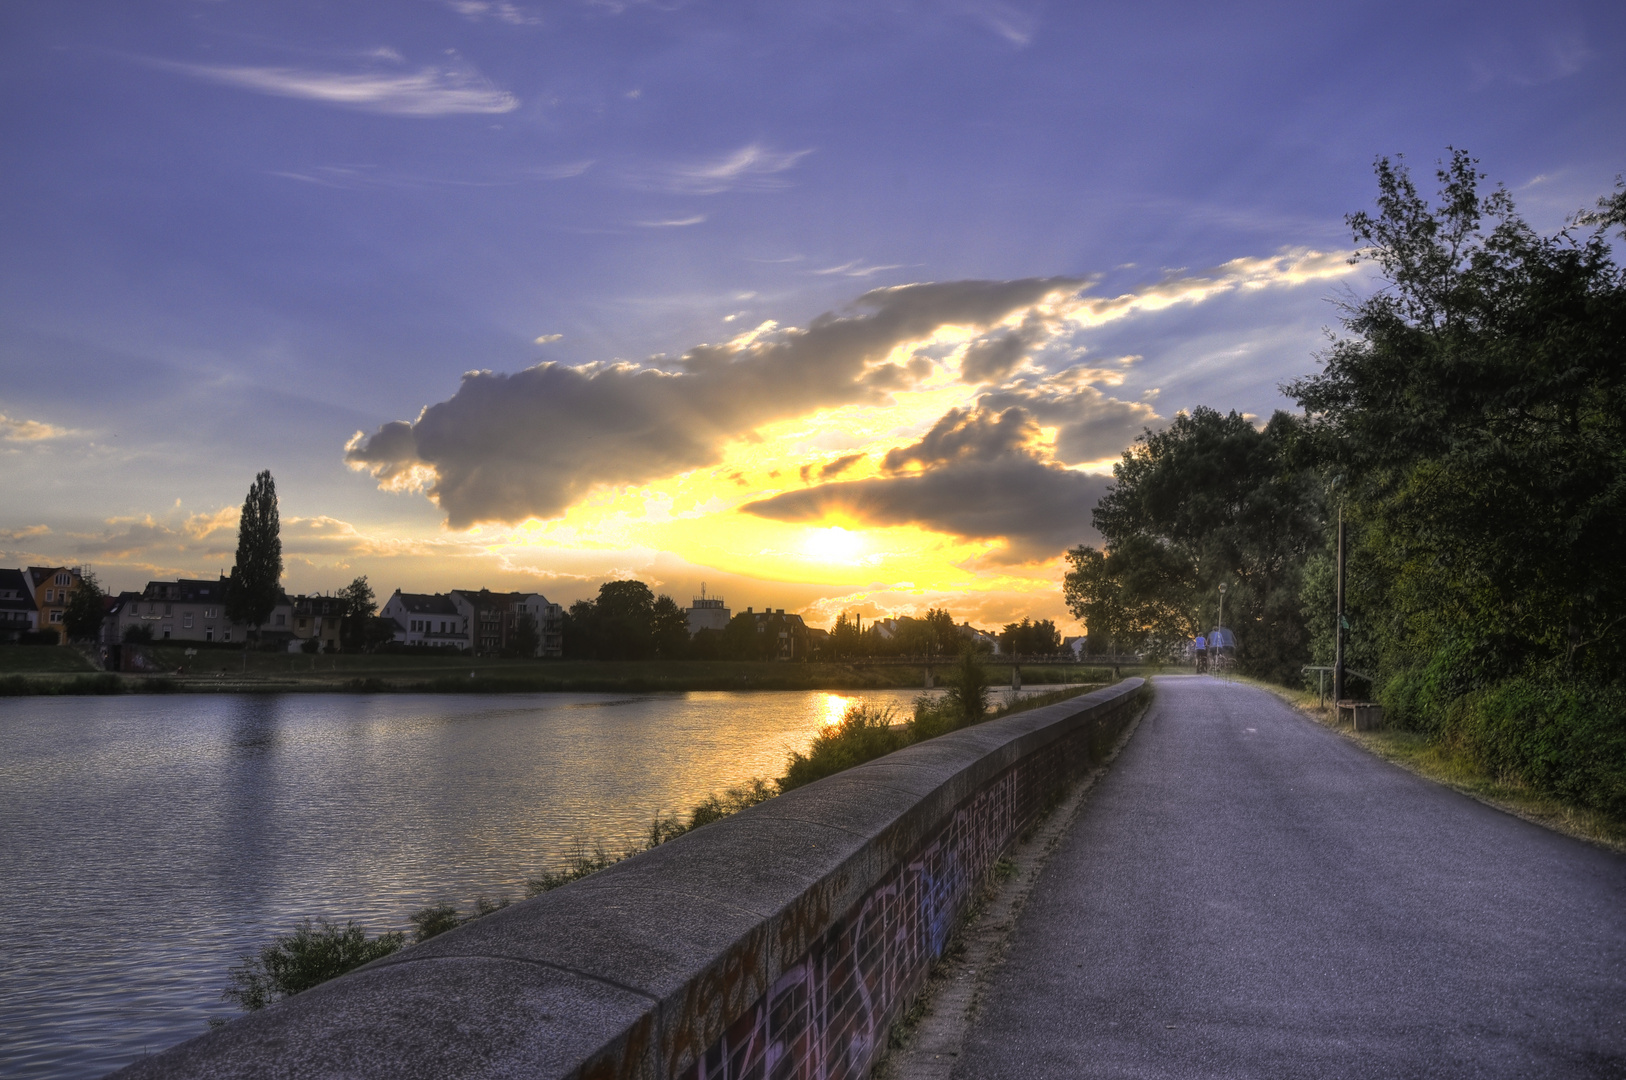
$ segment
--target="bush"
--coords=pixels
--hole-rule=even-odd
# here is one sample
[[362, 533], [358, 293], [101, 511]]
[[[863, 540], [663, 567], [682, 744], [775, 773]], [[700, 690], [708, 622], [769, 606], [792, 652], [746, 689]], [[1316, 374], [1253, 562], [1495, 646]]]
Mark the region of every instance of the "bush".
[[1626, 691], [1566, 681], [1525, 677], [1513, 678], [1455, 700], [1445, 714], [1441, 735], [1494, 777], [1521, 782], [1573, 804], [1626, 818]]
[[938, 736], [981, 721], [987, 717], [987, 695], [989, 688], [987, 673], [974, 652], [967, 651], [943, 683], [947, 692], [936, 699], [923, 695], [914, 702], [914, 714], [908, 725], [909, 741], [913, 742]]
[[240, 966], [231, 970], [228, 976], [233, 985], [222, 992], [222, 997], [235, 1002], [245, 1010], [257, 1010], [400, 950], [406, 936], [400, 932], [388, 932], [370, 938], [363, 927], [350, 920], [341, 926], [324, 918], [316, 921], [303, 920], [292, 934], [278, 937], [255, 955], [244, 955]]
[[150, 644], [153, 640], [153, 628], [149, 625], [133, 625], [126, 627], [121, 640], [126, 644]]
[[911, 741], [909, 734], [895, 725], [895, 716], [891, 707], [878, 708], [859, 701], [848, 708], [841, 722], [816, 736], [806, 755], [793, 752], [789, 757], [786, 774], [778, 782], [779, 791], [788, 791], [900, 749]]

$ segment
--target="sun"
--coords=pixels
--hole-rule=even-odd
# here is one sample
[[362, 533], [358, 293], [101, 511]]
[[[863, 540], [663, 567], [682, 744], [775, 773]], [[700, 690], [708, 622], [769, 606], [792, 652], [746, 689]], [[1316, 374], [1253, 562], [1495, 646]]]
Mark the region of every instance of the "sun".
[[865, 554], [865, 541], [862, 535], [839, 526], [808, 530], [801, 545], [801, 551], [812, 560], [823, 563], [853, 564]]

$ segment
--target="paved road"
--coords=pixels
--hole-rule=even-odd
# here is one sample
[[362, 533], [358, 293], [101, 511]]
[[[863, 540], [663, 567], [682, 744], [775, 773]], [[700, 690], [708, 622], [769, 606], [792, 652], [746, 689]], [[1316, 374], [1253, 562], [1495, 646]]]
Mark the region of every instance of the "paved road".
[[1626, 858], [1547, 832], [1388, 766], [1256, 689], [1204, 677], [1158, 678], [1155, 703], [1039, 879], [1017, 926], [1007, 960], [994, 974], [953, 1075], [968, 1080], [1105, 1077], [1626, 1077]]

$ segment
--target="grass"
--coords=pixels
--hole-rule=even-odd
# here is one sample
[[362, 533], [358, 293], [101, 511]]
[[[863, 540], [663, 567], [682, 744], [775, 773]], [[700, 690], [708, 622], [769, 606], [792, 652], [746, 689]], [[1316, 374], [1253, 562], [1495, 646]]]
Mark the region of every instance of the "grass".
[[1354, 741], [1364, 749], [1421, 777], [1450, 788], [1534, 824], [1626, 854], [1626, 821], [1543, 794], [1512, 778], [1490, 775], [1462, 752], [1418, 732], [1388, 729], [1355, 732], [1349, 722], [1339, 722], [1332, 707], [1318, 708], [1316, 692], [1291, 689], [1244, 676], [1231, 675], [1234, 680], [1264, 689], [1287, 701], [1306, 716]]
[[0, 674], [51, 674], [92, 672], [97, 670], [76, 648], [60, 646], [24, 645], [0, 645]]

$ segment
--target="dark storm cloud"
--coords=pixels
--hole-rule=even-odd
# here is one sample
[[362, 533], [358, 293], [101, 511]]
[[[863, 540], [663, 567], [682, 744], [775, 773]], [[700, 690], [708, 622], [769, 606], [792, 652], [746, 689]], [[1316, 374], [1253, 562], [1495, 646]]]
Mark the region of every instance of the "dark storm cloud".
[[837, 515], [880, 526], [913, 524], [971, 540], [1005, 539], [1007, 546], [993, 561], [1009, 563], [1043, 561], [1075, 544], [1099, 540], [1090, 522], [1090, 511], [1111, 481], [1105, 478], [1068, 470], [1040, 458], [1039, 426], [1026, 410], [1014, 405], [1002, 411], [950, 409], [918, 443], [889, 452], [882, 465], [892, 476], [822, 485], [746, 504], [741, 510], [763, 517], [790, 522], [811, 522]]
[[865, 457], [861, 452], [841, 457], [823, 466], [819, 471], [820, 479], [826, 479], [836, 476], [845, 471]]
[[961, 379], [970, 384], [996, 382], [1006, 377], [1026, 358], [1031, 350], [1050, 336], [1051, 330], [1037, 313], [1030, 313], [1019, 327], [984, 336], [972, 342], [967, 348], [962, 358]]
[[425, 483], [452, 527], [558, 516], [597, 485], [647, 482], [719, 461], [725, 445], [763, 423], [838, 404], [886, 402], [886, 390], [868, 381], [895, 347], [950, 325], [988, 327], [1057, 293], [1075, 293], [1084, 283], [1079, 279], [1050, 278], [918, 284], [875, 290], [860, 296], [851, 312], [822, 314], [807, 327], [698, 347], [681, 356], [671, 371], [620, 364], [573, 367], [550, 362], [512, 374], [469, 372], [452, 398], [426, 408], [415, 421], [386, 422], [371, 437], [358, 434], [347, 447], [347, 462], [371, 471], [383, 486], [410, 487]]
[[1118, 455], [1147, 427], [1155, 425], [1160, 418], [1149, 403], [1116, 400], [1083, 380], [1099, 373], [1073, 369], [1050, 376], [1020, 380], [978, 396], [978, 407], [985, 411], [1020, 408], [1040, 424], [1058, 428], [1053, 455], [1058, 462], [1075, 465]]
[[1008, 546], [995, 562], [1043, 561], [1078, 543], [1096, 543], [1099, 539], [1090, 522], [1090, 511], [1110, 484], [1110, 479], [1068, 470], [1025, 456], [1009, 456], [993, 461], [966, 461], [920, 474], [834, 483], [784, 494], [743, 506], [743, 510], [762, 517], [789, 522], [813, 522], [839, 515], [877, 526], [916, 525], [971, 540], [1005, 539]]
[[1023, 408], [1013, 407], [997, 414], [987, 409], [973, 410], [954, 408], [944, 415], [918, 443], [888, 452], [882, 465], [888, 472], [901, 472], [912, 465], [930, 468], [968, 461], [988, 461], [1013, 455], [1028, 454], [1027, 447], [1039, 438], [1038, 426]]

